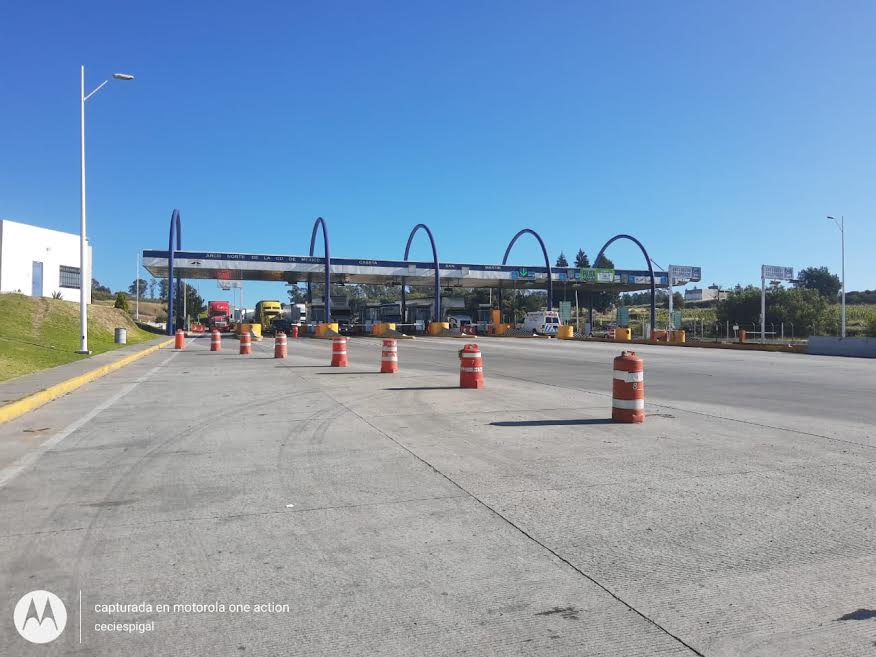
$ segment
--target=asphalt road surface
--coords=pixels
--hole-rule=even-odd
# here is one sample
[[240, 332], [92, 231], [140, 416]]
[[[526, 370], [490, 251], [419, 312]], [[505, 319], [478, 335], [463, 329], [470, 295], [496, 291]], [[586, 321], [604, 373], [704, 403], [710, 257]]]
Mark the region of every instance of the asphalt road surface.
[[[487, 387], [479, 391], [458, 389], [458, 339], [399, 341], [400, 374], [379, 375], [380, 340], [351, 339], [348, 369], [329, 368], [330, 341], [289, 339], [289, 358], [275, 361], [270, 340], [255, 344], [253, 356], [237, 355], [237, 342], [226, 337], [222, 353], [209, 353], [209, 338], [198, 338], [180, 352], [160, 351], [0, 428], [0, 655], [174, 656], [179, 655], [423, 656], [446, 655], [712, 655], [777, 656], [876, 655], [876, 362], [855, 359], [644, 346], [647, 421], [637, 426], [610, 424], [612, 361], [620, 346], [525, 339], [481, 339]], [[53, 591], [67, 607], [67, 626], [57, 639], [40, 647], [23, 640], [12, 621], [15, 603], [32, 589]]]

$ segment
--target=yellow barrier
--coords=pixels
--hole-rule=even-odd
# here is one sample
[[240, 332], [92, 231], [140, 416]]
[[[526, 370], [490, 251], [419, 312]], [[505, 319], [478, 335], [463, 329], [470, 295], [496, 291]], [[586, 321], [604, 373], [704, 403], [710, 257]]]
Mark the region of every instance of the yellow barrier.
[[250, 333], [255, 340], [261, 340], [262, 338], [261, 324], [257, 323], [244, 323], [240, 325], [240, 333]]
[[89, 371], [25, 397], [11, 402], [0, 407], [0, 424], [10, 421], [53, 400], [78, 388], [85, 384], [133, 362], [166, 346], [170, 346], [175, 342], [172, 338], [122, 358], [116, 361]]
[[562, 325], [558, 327], [557, 336], [560, 339], [572, 339], [574, 336], [574, 327], [570, 325]]
[[243, 323], [239, 325], [239, 333], [249, 333], [253, 339], [257, 341], [262, 339], [262, 335], [261, 324], [257, 323]]
[[339, 333], [338, 323], [319, 323], [316, 328], [316, 337], [323, 337], [328, 331], [332, 331], [336, 333]]
[[449, 322], [431, 322], [429, 325], [429, 334], [433, 336], [438, 335], [444, 330], [449, 330]]
[[684, 344], [686, 341], [686, 332], [683, 330], [675, 330], [672, 334], [672, 342], [678, 344]]
[[497, 323], [495, 326], [495, 335], [500, 336], [504, 335], [504, 333], [512, 326], [507, 323]]
[[668, 332], [665, 330], [659, 330], [655, 329], [652, 333], [651, 337], [651, 341], [656, 342], [668, 342], [669, 340]]
[[389, 323], [375, 323], [372, 327], [372, 335], [379, 337], [384, 335], [388, 331], [396, 329], [396, 323], [387, 322]]
[[622, 342], [620, 341], [627, 342], [631, 341], [632, 337], [632, 332], [630, 328], [619, 327], [615, 329], [615, 341]]

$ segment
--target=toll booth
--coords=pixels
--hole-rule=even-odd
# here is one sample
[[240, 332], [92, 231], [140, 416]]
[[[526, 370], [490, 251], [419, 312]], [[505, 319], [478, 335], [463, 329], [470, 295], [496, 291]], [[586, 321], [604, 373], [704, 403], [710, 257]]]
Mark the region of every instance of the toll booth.
[[446, 322], [449, 315], [460, 313], [465, 313], [465, 303], [463, 297], [442, 297], [441, 302], [441, 308], [442, 316], [440, 320], [434, 317], [434, 298], [406, 299], [406, 323], [426, 326], [433, 321], [441, 321]]
[[379, 317], [381, 322], [386, 323], [402, 324], [401, 302], [386, 302], [379, 305]]
[[488, 326], [492, 323], [493, 319], [492, 315], [494, 308], [493, 304], [486, 303], [488, 304], [479, 304], [477, 312], [476, 324], [479, 332], [486, 334]]
[[[339, 329], [343, 329], [345, 333], [349, 331], [353, 322], [353, 313], [348, 298], [343, 295], [331, 295], [331, 308], [332, 322], [339, 323]], [[326, 322], [325, 306], [324, 298], [314, 298], [312, 303], [308, 304], [307, 313], [308, 323], [322, 323]]]
[[380, 311], [381, 304], [377, 303], [365, 304], [361, 309], [361, 322], [362, 322], [365, 334], [371, 335], [374, 325], [381, 322]]

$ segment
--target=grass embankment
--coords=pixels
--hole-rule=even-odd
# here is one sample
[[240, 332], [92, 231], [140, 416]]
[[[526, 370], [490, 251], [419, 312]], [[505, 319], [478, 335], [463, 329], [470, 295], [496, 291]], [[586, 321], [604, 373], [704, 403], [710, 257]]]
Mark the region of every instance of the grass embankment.
[[[79, 346], [79, 305], [74, 302], [44, 298], [36, 298], [14, 293], [2, 293], [0, 297], [0, 381], [82, 359], [88, 357], [75, 353]], [[119, 327], [127, 329], [127, 339], [129, 344], [144, 342], [158, 336], [138, 328], [126, 312], [114, 308], [97, 305], [89, 305], [88, 347], [95, 355], [120, 347], [114, 343], [114, 328]]]
[[[152, 300], [143, 300], [141, 299], [139, 303], [139, 317], [141, 322], [155, 322], [158, 317], [162, 317], [161, 321], [166, 321], [166, 303]], [[96, 304], [110, 308], [114, 306], [115, 299], [96, 301]], [[129, 297], [128, 299], [129, 313], [134, 318], [135, 312], [135, 300]]]

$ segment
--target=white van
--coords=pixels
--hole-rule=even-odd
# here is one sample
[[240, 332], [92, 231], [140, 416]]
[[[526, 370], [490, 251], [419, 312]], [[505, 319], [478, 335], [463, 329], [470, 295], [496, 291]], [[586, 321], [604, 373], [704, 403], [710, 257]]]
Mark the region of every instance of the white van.
[[452, 314], [447, 315], [447, 319], [450, 329], [460, 329], [473, 323], [470, 315], [455, 312]]
[[522, 326], [522, 329], [544, 335], [556, 335], [560, 324], [559, 313], [556, 311], [552, 311], [542, 310], [544, 311], [530, 312], [526, 313]]

